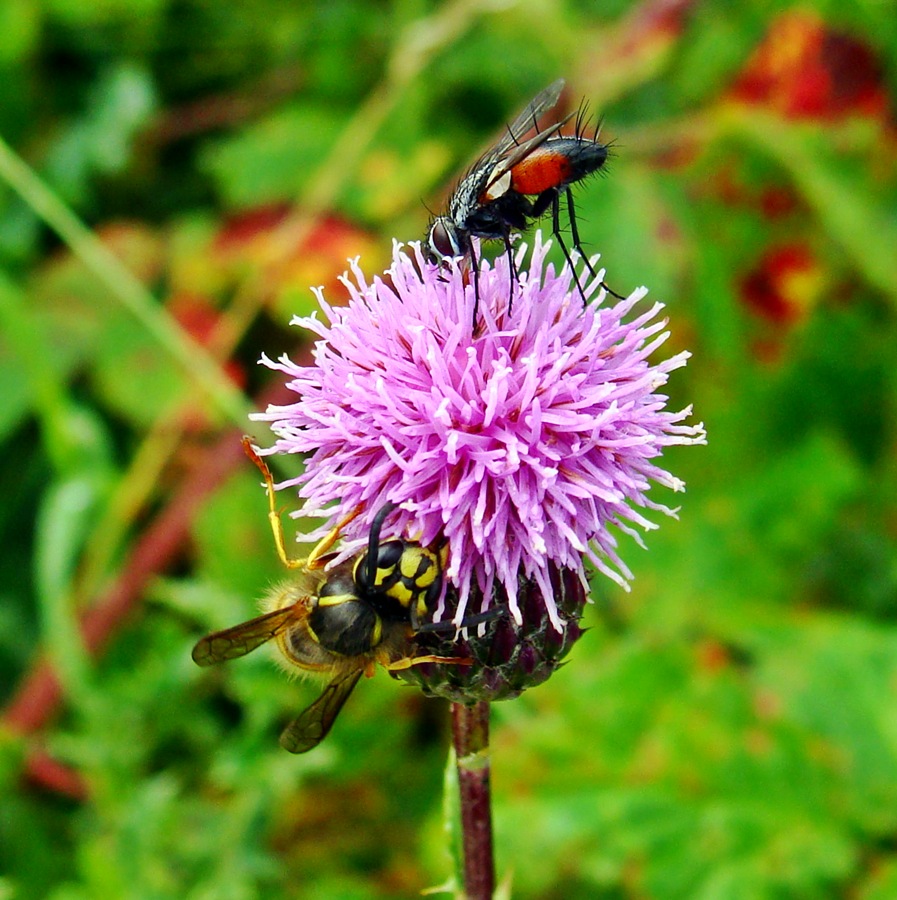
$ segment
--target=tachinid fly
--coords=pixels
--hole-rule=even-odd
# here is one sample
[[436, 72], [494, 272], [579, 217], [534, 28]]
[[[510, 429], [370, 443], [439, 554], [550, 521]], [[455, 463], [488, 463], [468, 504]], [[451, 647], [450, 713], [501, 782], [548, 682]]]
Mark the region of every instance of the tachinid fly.
[[[517, 277], [511, 244], [511, 232], [523, 230], [551, 208], [552, 230], [572, 271], [572, 258], [560, 232], [560, 198], [566, 195], [573, 248], [582, 256], [594, 277], [594, 270], [582, 250], [570, 187], [603, 167], [608, 157], [608, 146], [599, 142], [597, 126], [592, 136], [587, 135], [582, 114], [577, 118], [574, 135], [561, 135], [560, 130], [574, 117], [572, 113], [560, 121], [540, 130], [538, 121], [541, 116], [555, 107], [566, 83], [560, 78], [538, 94], [509, 126], [501, 139], [474, 164], [455, 189], [445, 214], [435, 218], [430, 226], [424, 248], [431, 262], [439, 263], [466, 258], [473, 270], [475, 298], [473, 321], [475, 327], [479, 301], [478, 273], [479, 265], [472, 238], [502, 240], [507, 251], [513, 282]], [[583, 289], [577, 278], [577, 288], [585, 301]], [[535, 132], [532, 137], [524, 139], [529, 132]]]

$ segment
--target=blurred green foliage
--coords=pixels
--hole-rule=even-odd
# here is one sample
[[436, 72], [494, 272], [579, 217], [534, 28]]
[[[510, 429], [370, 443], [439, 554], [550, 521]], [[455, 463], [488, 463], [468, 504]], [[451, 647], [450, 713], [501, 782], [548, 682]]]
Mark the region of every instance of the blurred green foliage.
[[[672, 382], [673, 407], [691, 403], [708, 427], [709, 447], [669, 453], [669, 468], [689, 483], [680, 518], [648, 536], [649, 552], [626, 548], [636, 579], [631, 595], [596, 577], [588, 633], [548, 685], [493, 710], [498, 865], [520, 898], [889, 898], [897, 895], [897, 326], [896, 18], [886, 4], [641, 2], [429, 3], [178, 0], [5, 0], [0, 6], [0, 136], [94, 232], [88, 251], [60, 237], [4, 150], [0, 174], [0, 497], [0, 683], [7, 712], [0, 727], [0, 898], [410, 898], [451, 871], [440, 809], [446, 710], [381, 677], [361, 685], [330, 738], [314, 753], [294, 759], [277, 746], [278, 727], [311, 699], [313, 688], [288, 681], [263, 655], [201, 673], [188, 655], [198, 635], [243, 620], [279, 573], [255, 472], [241, 463], [181, 523], [190, 530], [122, 619], [100, 628], [98, 657], [79, 641], [77, 619], [136, 569], [151, 521], [178, 506], [181, 488], [229, 426], [249, 428], [224, 398], [235, 383], [259, 404], [267, 379], [256, 358], [298, 349], [288, 318], [312, 309], [311, 284], [335, 296], [346, 258], [360, 254], [369, 273], [384, 263], [393, 237], [415, 240], [459, 173], [532, 95], [561, 74], [590, 105], [615, 149], [606, 175], [580, 187], [576, 196], [585, 246], [599, 250], [617, 291], [643, 284], [668, 305], [674, 349], [691, 348], [695, 358]], [[56, 667], [63, 699], [15, 705], [44, 657]], [[218, 396], [184, 360], [207, 353], [225, 360]], [[127, 305], [118, 259], [152, 292]]]

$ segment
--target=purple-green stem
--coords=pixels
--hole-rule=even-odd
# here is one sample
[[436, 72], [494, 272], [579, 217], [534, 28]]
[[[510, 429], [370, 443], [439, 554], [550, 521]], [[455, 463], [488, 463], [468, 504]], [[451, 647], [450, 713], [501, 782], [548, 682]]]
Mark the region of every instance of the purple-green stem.
[[481, 701], [471, 706], [458, 703], [452, 703], [452, 728], [459, 786], [465, 896], [467, 900], [492, 900], [495, 884], [491, 809], [489, 731], [489, 702]]

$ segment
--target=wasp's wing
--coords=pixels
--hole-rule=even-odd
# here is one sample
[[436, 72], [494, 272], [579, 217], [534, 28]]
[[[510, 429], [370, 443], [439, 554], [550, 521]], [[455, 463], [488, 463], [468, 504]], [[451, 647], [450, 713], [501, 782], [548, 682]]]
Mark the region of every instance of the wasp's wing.
[[326, 737], [339, 713], [364, 671], [359, 668], [333, 679], [318, 698], [293, 721], [284, 730], [280, 737], [280, 745], [289, 752], [297, 754], [308, 752], [314, 748]]
[[241, 657], [251, 652], [264, 643], [270, 640], [294, 622], [297, 614], [297, 604], [273, 611], [233, 627], [214, 633], [203, 638], [193, 647], [192, 658], [197, 665], [204, 666]]

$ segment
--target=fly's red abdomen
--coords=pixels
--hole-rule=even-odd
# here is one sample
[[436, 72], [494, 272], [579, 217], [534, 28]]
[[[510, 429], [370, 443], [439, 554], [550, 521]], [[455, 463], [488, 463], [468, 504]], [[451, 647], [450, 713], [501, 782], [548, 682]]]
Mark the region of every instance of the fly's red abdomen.
[[577, 181], [597, 171], [607, 159], [607, 146], [594, 141], [571, 137], [552, 139], [534, 150], [511, 169], [511, 189], [524, 195], [538, 195], [547, 190], [559, 188]]
[[511, 169], [511, 189], [521, 194], [530, 195], [538, 195], [549, 189], [557, 187], [568, 180], [573, 172], [570, 162], [564, 154], [556, 152], [546, 145], [534, 151]]

